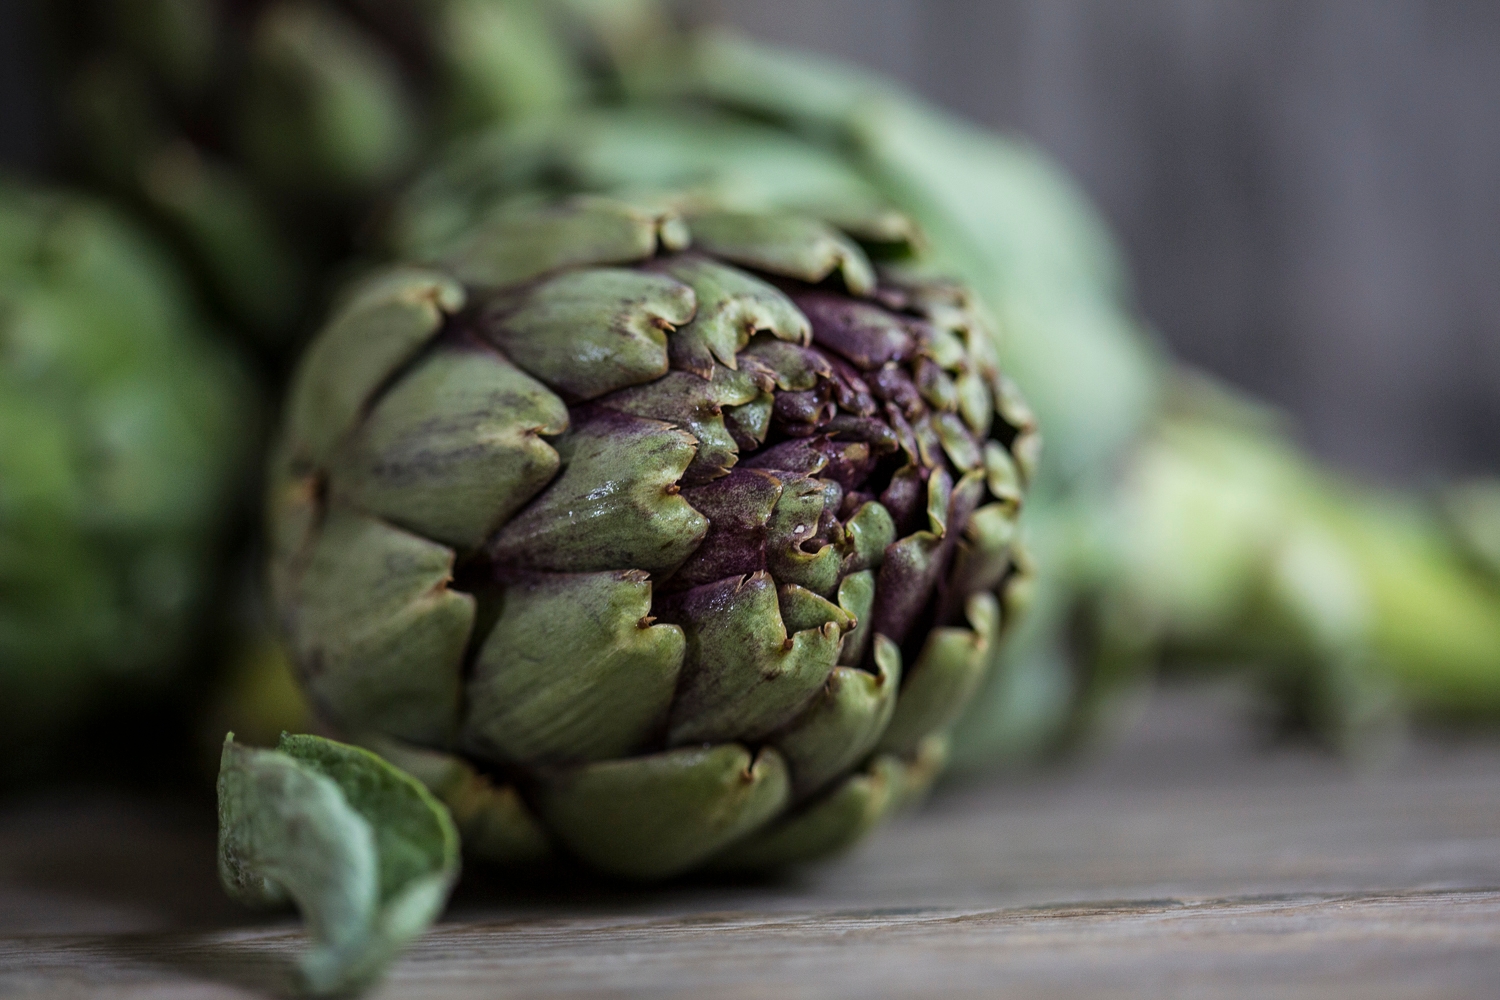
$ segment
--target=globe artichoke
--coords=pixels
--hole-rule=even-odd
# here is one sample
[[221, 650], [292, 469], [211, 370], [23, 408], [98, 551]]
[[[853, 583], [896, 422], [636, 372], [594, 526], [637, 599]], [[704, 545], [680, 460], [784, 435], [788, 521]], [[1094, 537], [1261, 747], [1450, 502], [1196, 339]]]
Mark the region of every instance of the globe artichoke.
[[1040, 442], [1031, 415], [995, 362], [988, 324], [965, 289], [897, 267], [877, 271], [859, 243], [807, 214], [727, 210], [693, 199], [580, 199], [500, 205], [469, 226], [415, 249], [416, 264], [381, 270], [351, 291], [301, 361], [290, 392], [269, 500], [273, 591], [288, 644], [312, 702], [335, 727], [422, 774], [453, 808], [471, 850], [514, 861], [535, 859], [550, 841], [594, 868], [632, 878], [663, 878], [703, 865], [760, 867], [815, 857], [850, 842], [893, 806], [921, 792], [943, 759], [944, 736], [988, 666], [990, 648], [1024, 601], [1027, 575], [1012, 532]]
[[241, 480], [258, 437], [255, 392], [239, 364], [215, 339], [191, 305], [183, 277], [157, 247], [117, 215], [79, 196], [0, 185], [0, 733], [11, 769], [38, 766], [57, 730], [124, 693], [160, 684], [175, 676], [199, 632]]

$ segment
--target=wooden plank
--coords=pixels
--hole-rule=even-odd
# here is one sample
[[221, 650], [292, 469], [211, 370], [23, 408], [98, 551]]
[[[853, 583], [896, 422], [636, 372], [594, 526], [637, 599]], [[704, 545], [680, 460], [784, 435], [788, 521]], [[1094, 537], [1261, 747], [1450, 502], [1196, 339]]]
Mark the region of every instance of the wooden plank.
[[[651, 890], [592, 884], [522, 889], [472, 871], [445, 922], [412, 948], [377, 995], [395, 998], [663, 996], [1132, 996], [1212, 993], [1233, 996], [1493, 996], [1500, 966], [1500, 743], [1423, 743], [1380, 773], [1360, 773], [1312, 751], [1262, 747], [1212, 703], [1168, 700], [1114, 753], [1056, 774], [947, 789], [927, 810], [893, 824], [853, 857], [776, 880], [728, 885], [692, 882]], [[246, 916], [223, 902], [212, 877], [212, 831], [200, 809], [111, 797], [50, 800], [0, 814], [0, 996], [253, 997], [276, 991], [301, 940], [292, 921]]]
[[[1122, 903], [984, 910], [930, 909], [701, 914], [692, 917], [471, 920], [444, 924], [415, 947], [377, 994], [390, 998], [665, 996], [771, 997], [1175, 995], [1374, 997], [1426, 994], [1491, 997], [1500, 967], [1500, 891], [1430, 891]], [[273, 988], [297, 936], [286, 929], [186, 935], [11, 939], [0, 945], [6, 995], [241, 997]]]

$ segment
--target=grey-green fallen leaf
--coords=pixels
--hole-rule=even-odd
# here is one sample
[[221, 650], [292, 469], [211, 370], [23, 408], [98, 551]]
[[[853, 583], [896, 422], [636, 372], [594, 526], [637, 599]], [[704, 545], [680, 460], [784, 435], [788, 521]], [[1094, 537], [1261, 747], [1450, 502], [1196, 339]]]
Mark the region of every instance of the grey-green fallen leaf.
[[306, 922], [312, 944], [297, 964], [303, 988], [317, 996], [358, 990], [380, 976], [403, 947], [428, 928], [440, 914], [459, 872], [459, 838], [447, 810], [422, 784], [369, 751], [310, 735], [283, 735], [277, 749], [256, 749], [237, 744], [230, 733], [225, 739], [219, 778], [219, 871], [224, 888], [234, 898], [254, 907], [294, 903]]

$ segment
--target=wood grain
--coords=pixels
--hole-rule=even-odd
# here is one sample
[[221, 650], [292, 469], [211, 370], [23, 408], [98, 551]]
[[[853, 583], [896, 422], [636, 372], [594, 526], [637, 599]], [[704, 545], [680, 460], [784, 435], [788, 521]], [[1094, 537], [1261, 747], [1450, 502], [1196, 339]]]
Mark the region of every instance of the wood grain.
[[[1360, 772], [1306, 749], [1265, 747], [1217, 703], [1197, 695], [1166, 699], [1111, 753], [1055, 773], [948, 789], [922, 813], [900, 820], [847, 860], [765, 883], [682, 883], [655, 890], [583, 883], [545, 889], [507, 886], [485, 872], [470, 872], [446, 921], [412, 948], [377, 995], [390, 998], [549, 997], [1164, 996], [1493, 996], [1500, 973], [1500, 742], [1420, 742], [1378, 773]], [[0, 817], [0, 996], [243, 997], [279, 993], [300, 938], [292, 921], [247, 916], [223, 901], [212, 878], [212, 831], [201, 811], [176, 804], [84, 795], [13, 806]]]

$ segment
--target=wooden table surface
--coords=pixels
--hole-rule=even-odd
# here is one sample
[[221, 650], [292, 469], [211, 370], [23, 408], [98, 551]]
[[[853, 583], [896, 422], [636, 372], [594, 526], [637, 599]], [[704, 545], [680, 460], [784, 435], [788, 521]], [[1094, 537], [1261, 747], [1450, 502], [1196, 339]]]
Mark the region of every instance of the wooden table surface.
[[[1423, 737], [1377, 770], [1358, 770], [1308, 748], [1263, 745], [1216, 691], [1161, 696], [1113, 749], [1049, 773], [946, 788], [921, 813], [898, 820], [848, 859], [765, 884], [680, 884], [649, 892], [594, 886], [522, 891], [472, 872], [444, 922], [414, 946], [375, 995], [392, 998], [586, 997], [1235, 996], [1275, 997], [1500, 996], [1500, 740]], [[254, 997], [275, 993], [300, 939], [292, 920], [245, 914], [222, 898], [214, 881], [212, 817], [186, 805], [76, 792], [9, 806], [0, 812], [0, 997]]]

